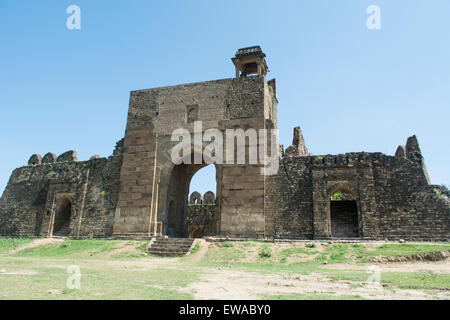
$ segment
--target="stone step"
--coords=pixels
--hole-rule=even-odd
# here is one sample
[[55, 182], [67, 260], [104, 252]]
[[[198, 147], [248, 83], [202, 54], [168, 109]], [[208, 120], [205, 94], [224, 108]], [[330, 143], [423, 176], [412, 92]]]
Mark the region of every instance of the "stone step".
[[179, 256], [187, 254], [191, 248], [193, 243], [194, 243], [195, 239], [171, 238], [156, 238], [151, 241], [150, 247], [148, 248], [148, 252], [155, 255], [168, 257], [171, 256]]
[[160, 245], [173, 246], [177, 246], [190, 245], [194, 242], [193, 241], [185, 242], [166, 242], [156, 241], [152, 243], [155, 245]]
[[187, 254], [184, 252], [174, 252], [172, 253], [149, 253], [151, 254], [158, 255], [156, 256], [163, 257], [179, 257]]
[[155, 247], [168, 248], [190, 248], [191, 245], [175, 245], [159, 244], [154, 244], [151, 246]]
[[185, 252], [189, 251], [190, 247], [191, 246], [187, 247], [166, 247], [156, 246], [152, 246], [153, 249], [157, 249], [161, 251], [185, 251]]
[[169, 239], [159, 238], [161, 239], [156, 239], [155, 242], [166, 243], [189, 243], [193, 241], [193, 239], [173, 239], [167, 238]]
[[170, 242], [163, 242], [155, 241], [154, 244], [161, 245], [188, 245], [192, 244], [192, 241], [188, 242], [176, 242], [178, 243]]
[[165, 248], [157, 247], [153, 247], [149, 249], [149, 252], [188, 252], [190, 248]]

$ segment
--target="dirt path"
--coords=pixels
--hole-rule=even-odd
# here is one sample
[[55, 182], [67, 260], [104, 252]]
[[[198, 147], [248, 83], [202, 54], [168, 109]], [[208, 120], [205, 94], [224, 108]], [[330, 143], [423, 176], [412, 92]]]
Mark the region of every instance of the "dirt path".
[[368, 270], [368, 267], [373, 266], [379, 267], [381, 271], [388, 272], [429, 272], [446, 274], [450, 274], [450, 259], [445, 259], [447, 260], [436, 262], [426, 262], [420, 261], [414, 262], [396, 263], [392, 263], [363, 265], [341, 264], [336, 264], [324, 266], [324, 268], [330, 269], [341, 270]]
[[208, 250], [208, 246], [209, 246], [208, 242], [207, 242], [203, 240], [199, 242], [199, 247], [200, 247], [199, 251], [195, 253], [192, 255], [193, 257], [191, 261], [193, 262], [197, 262], [201, 260], [206, 254]]
[[9, 254], [13, 254], [17, 253], [26, 249], [34, 248], [40, 246], [49, 244], [54, 243], [61, 243], [65, 240], [63, 239], [49, 238], [44, 238], [46, 239], [42, 239], [34, 240], [34, 241], [23, 246], [15, 249], [9, 252]]
[[214, 270], [214, 273], [210, 272], [203, 275], [200, 281], [190, 284], [187, 288], [183, 288], [182, 291], [193, 293], [196, 299], [226, 299], [235, 300], [239, 299], [248, 300], [259, 299], [264, 296], [269, 296], [291, 294], [324, 294], [338, 297], [343, 296], [355, 295], [368, 299], [443, 299], [447, 300], [450, 299], [450, 292], [446, 291], [439, 292], [433, 295], [419, 290], [412, 290], [377, 287], [369, 287], [365, 283], [328, 279], [317, 274], [305, 275], [263, 275], [255, 273], [225, 270]]

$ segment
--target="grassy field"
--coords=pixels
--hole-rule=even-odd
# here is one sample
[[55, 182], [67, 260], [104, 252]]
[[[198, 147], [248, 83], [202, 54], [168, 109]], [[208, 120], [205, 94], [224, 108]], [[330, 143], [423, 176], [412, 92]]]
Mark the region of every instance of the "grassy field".
[[[438, 251], [450, 251], [450, 243], [333, 243], [321, 242], [299, 243], [266, 243], [253, 241], [200, 244], [189, 256], [173, 258], [162, 258], [149, 255], [144, 251], [148, 241], [130, 240], [56, 240], [16, 239], [0, 238], [0, 299], [309, 299], [394, 299], [399, 298], [436, 299], [450, 299], [450, 273], [448, 260], [436, 262], [373, 263], [381, 257], [402, 257]], [[68, 271], [68, 266], [77, 266], [81, 273], [80, 288], [72, 288], [66, 284], [72, 275]], [[371, 287], [374, 277], [378, 287]]]

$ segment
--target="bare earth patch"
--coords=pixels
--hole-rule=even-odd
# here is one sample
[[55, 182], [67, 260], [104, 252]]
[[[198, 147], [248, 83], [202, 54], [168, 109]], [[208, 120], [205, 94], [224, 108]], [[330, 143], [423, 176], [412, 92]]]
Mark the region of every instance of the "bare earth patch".
[[197, 262], [201, 260], [206, 254], [208, 250], [209, 245], [208, 242], [204, 241], [199, 241], [199, 251], [193, 254], [192, 257], [193, 257], [191, 261], [193, 262]]
[[108, 257], [113, 257], [119, 255], [125, 254], [129, 255], [134, 254], [138, 254], [140, 253], [137, 249], [136, 247], [141, 244], [143, 244], [141, 242], [133, 241], [129, 241], [125, 243], [125, 245], [109, 252], [107, 256]]
[[380, 264], [378, 263], [360, 265], [348, 264], [339, 264], [327, 265], [323, 267], [329, 269], [342, 270], [367, 270], [368, 267], [373, 265], [378, 266], [385, 272], [430, 272], [446, 274], [450, 273], [450, 260], [448, 259], [443, 261], [433, 262], [425, 262], [421, 261], [413, 262]]
[[31, 270], [24, 270], [8, 271], [4, 269], [3, 269], [1, 270], [0, 271], [0, 276], [3, 275], [34, 275], [38, 274], [38, 272]]
[[43, 239], [39, 239], [25, 245], [9, 252], [9, 254], [14, 254], [24, 250], [41, 246], [49, 244], [57, 243], [61, 243], [65, 240], [64, 239], [56, 238], [47, 238]]
[[[450, 299], [450, 292], [445, 291], [432, 294], [417, 290], [375, 288], [367, 286], [365, 283], [328, 279], [317, 274], [307, 275], [264, 275], [256, 273], [225, 270], [215, 270], [214, 274], [210, 272], [202, 276], [201, 280], [195, 283], [191, 283], [188, 287], [180, 290], [185, 292], [192, 293], [196, 299], [211, 299], [248, 300], [259, 299], [263, 296], [289, 294], [331, 294], [337, 297], [342, 296], [354, 295], [369, 299]], [[359, 284], [356, 288], [354, 284]]]

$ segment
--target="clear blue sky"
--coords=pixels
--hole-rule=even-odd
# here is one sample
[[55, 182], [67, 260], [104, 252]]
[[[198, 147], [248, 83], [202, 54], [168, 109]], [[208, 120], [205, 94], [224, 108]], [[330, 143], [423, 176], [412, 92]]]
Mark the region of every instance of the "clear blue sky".
[[[4, 188], [13, 169], [26, 164], [30, 154], [52, 152], [59, 154], [71, 149], [77, 150], [80, 160], [86, 160], [92, 155], [110, 156], [116, 142], [124, 136], [129, 95], [131, 90], [234, 77], [234, 68], [230, 60], [238, 48], [260, 44], [266, 54], [270, 69], [269, 78], [277, 77], [278, 85], [280, 140], [287, 148], [292, 141], [292, 127], [300, 125], [310, 151], [315, 154], [332, 154], [356, 151], [381, 152], [392, 155], [399, 144], [405, 144], [407, 136], [417, 134], [433, 184], [450, 184], [450, 176], [448, 168], [450, 132], [450, 0], [421, 1], [405, 0], [316, 0], [268, 1], [258, 0], [222, 1], [208, 0], [120, 1], [64, 0], [42, 1], [0, 0], [0, 131], [0, 193]], [[382, 30], [366, 29], [366, 8], [373, 3], [381, 7]], [[71, 3], [81, 7], [81, 30], [67, 30], [66, 25], [66, 9]], [[202, 192], [214, 188], [214, 182], [200, 177], [194, 187]]]

